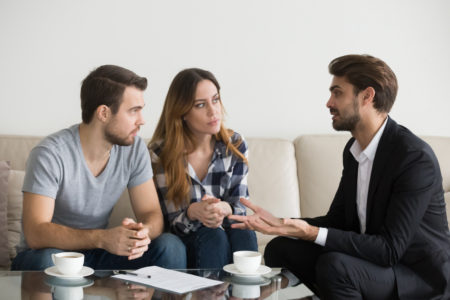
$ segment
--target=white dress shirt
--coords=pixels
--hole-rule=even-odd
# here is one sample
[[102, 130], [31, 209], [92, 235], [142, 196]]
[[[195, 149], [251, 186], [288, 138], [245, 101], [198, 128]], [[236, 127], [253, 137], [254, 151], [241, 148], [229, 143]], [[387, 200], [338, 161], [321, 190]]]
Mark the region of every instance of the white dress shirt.
[[[386, 119], [369, 144], [365, 149], [361, 149], [361, 147], [357, 140], [355, 140], [350, 149], [350, 151], [358, 163], [357, 192], [357, 196], [356, 200], [358, 217], [360, 222], [360, 227], [361, 233], [365, 233], [366, 229], [367, 199], [370, 180], [373, 163], [380, 139], [384, 131], [388, 117]], [[315, 243], [323, 246], [325, 245], [328, 232], [328, 229], [320, 227]]]

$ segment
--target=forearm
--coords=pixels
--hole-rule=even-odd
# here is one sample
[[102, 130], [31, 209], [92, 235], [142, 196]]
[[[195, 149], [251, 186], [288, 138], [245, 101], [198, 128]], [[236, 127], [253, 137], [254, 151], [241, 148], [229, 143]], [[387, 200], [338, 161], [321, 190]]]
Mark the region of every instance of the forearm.
[[99, 229], [75, 229], [62, 225], [48, 222], [36, 224], [27, 229], [24, 225], [25, 236], [28, 246], [33, 249], [52, 248], [67, 250], [89, 249], [102, 248], [102, 232], [105, 230]]
[[308, 224], [308, 226], [306, 226], [305, 230], [300, 238], [307, 241], [312, 241], [313, 243], [316, 239], [318, 235], [319, 231], [319, 227], [313, 226]]
[[150, 239], [152, 240], [158, 237], [163, 231], [164, 226], [162, 213], [158, 212], [153, 212], [155, 213], [150, 213], [145, 217], [141, 218], [143, 219], [138, 219], [138, 222], [141, 222], [147, 229], [148, 227], [148, 234]]

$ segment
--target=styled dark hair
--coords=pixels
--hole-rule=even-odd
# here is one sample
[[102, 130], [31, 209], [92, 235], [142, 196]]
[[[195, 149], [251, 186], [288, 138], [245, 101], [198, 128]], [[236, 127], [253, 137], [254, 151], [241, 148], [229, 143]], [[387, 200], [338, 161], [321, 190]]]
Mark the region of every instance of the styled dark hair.
[[118, 110], [122, 101], [123, 93], [126, 87], [133, 86], [143, 91], [147, 88], [147, 80], [145, 77], [141, 77], [129, 70], [115, 65], [103, 65], [94, 70], [83, 80], [80, 95], [81, 99], [82, 121], [87, 124], [91, 122], [95, 111], [100, 105], [105, 105], [109, 107], [114, 115]]
[[345, 77], [354, 87], [354, 93], [357, 94], [368, 87], [374, 88], [375, 92], [374, 103], [374, 107], [377, 111], [389, 113], [394, 103], [397, 94], [398, 86], [397, 79], [394, 73], [388, 65], [382, 60], [369, 55], [346, 55], [333, 59], [328, 66], [330, 74], [340, 77]]

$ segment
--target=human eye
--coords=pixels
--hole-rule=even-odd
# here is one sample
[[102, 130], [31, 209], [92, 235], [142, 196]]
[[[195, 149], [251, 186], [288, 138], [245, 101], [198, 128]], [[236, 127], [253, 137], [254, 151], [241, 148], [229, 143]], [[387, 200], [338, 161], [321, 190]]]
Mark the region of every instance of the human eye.
[[221, 102], [220, 101], [220, 97], [215, 97], [217, 98], [214, 98], [212, 102], [215, 103]]
[[334, 90], [333, 93], [334, 96], [337, 97], [341, 95], [342, 94], [341, 91], [337, 90]]
[[202, 102], [195, 104], [195, 107], [198, 108], [202, 108], [206, 105], [205, 104], [204, 102]]

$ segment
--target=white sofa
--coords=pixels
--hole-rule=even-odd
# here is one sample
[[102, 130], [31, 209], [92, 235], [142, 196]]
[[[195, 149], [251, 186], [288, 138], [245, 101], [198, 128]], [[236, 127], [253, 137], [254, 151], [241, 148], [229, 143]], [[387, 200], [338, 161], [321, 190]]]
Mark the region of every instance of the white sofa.
[[[342, 168], [342, 151], [350, 135], [334, 134], [336, 135], [308, 135], [300, 136], [293, 141], [278, 139], [248, 138], [249, 146], [249, 176], [248, 181], [251, 200], [257, 204], [264, 207], [276, 215], [282, 217], [312, 217], [326, 213], [337, 188]], [[26, 160], [32, 148], [40, 141], [42, 137], [0, 135], [0, 161], [10, 161], [10, 167], [6, 197], [1, 201], [6, 201], [6, 208], [7, 222], [0, 216], [0, 228], [8, 240], [7, 255], [11, 260], [15, 255], [15, 245], [18, 243], [21, 229], [20, 221], [21, 217], [22, 195], [21, 190]], [[443, 184], [447, 206], [447, 216], [450, 220], [450, 137], [423, 137], [433, 148], [439, 160], [443, 177]], [[114, 209], [110, 218], [110, 226], [117, 225], [126, 216], [133, 216], [126, 191]], [[266, 244], [272, 237], [258, 234], [259, 251], [263, 252]], [[2, 245], [6, 245], [6, 241], [0, 241], [0, 252]], [[9, 268], [4, 265], [1, 269]]]

